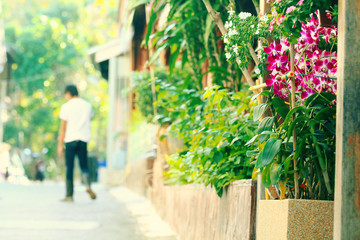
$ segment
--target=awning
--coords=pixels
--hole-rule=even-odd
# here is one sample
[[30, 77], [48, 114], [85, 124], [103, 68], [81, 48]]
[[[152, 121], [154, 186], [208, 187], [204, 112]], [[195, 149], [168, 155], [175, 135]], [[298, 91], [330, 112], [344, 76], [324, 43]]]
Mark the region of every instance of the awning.
[[94, 57], [94, 62], [99, 64], [100, 70], [103, 77], [108, 80], [109, 60], [111, 58], [123, 55], [130, 51], [132, 38], [133, 37], [133, 33], [132, 29], [128, 29], [126, 32], [125, 30], [120, 34], [120, 38], [116, 40], [111, 41], [103, 45], [97, 46], [90, 49], [87, 52], [88, 55], [93, 55]]

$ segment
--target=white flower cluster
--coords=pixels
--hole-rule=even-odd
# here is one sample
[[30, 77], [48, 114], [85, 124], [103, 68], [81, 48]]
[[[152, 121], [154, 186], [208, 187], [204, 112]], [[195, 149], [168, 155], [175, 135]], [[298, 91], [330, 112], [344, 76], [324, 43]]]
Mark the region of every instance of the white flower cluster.
[[262, 21], [267, 22], [269, 19], [270, 18], [266, 15], [264, 15], [261, 19]]
[[232, 48], [233, 50], [237, 57], [239, 54], [239, 52], [238, 51], [239, 49], [236, 43], [235, 46], [234, 44]]
[[[237, 44], [234, 45], [229, 48], [230, 50], [230, 51], [232, 50], [235, 54], [235, 56], [239, 56], [239, 48]], [[232, 56], [231, 52], [230, 52], [226, 52], [225, 55], [227, 59], [230, 59]]]
[[[235, 13], [231, 7], [230, 11], [228, 11], [229, 15], [229, 21], [226, 21], [224, 26], [228, 32], [229, 33], [224, 36], [224, 43], [227, 45], [231, 44], [230, 43], [230, 38], [235, 35], [237, 35], [239, 34], [237, 30], [236, 30], [232, 20], [231, 21], [231, 17], [233, 17]], [[226, 46], [227, 52], [225, 53], [226, 59], [230, 59], [232, 56], [232, 51], [235, 52], [236, 55], [238, 55], [238, 47], [233, 46], [231, 47], [227, 48]]]
[[239, 34], [237, 30], [235, 29], [230, 29], [230, 31], [228, 33], [229, 36], [238, 35]]
[[[228, 21], [226, 21], [224, 26], [228, 32], [224, 37], [225, 51], [226, 51], [225, 55], [226, 59], [233, 61], [240, 65], [242, 64], [241, 57], [244, 54], [243, 49], [243, 44], [244, 39], [241, 40], [241, 37], [246, 35], [246, 33], [241, 32], [242, 27], [236, 25], [238, 24], [242, 25], [242, 21], [248, 23], [253, 22], [252, 19], [248, 19], [253, 15], [248, 12], [242, 12], [236, 15], [232, 8], [229, 12], [228, 10], [229, 16]], [[249, 31], [255, 31], [259, 28], [257, 24], [249, 24]]]
[[247, 12], [240, 12], [242, 13], [238, 13], [240, 14], [238, 15], [240, 19], [247, 19], [247, 18], [252, 16], [252, 14]]
[[226, 21], [224, 27], [225, 25], [225, 27], [227, 30], [233, 26], [233, 22], [232, 21], [228, 22], [230, 21]]
[[228, 12], [231, 17], [232, 15], [236, 12], [231, 8]]

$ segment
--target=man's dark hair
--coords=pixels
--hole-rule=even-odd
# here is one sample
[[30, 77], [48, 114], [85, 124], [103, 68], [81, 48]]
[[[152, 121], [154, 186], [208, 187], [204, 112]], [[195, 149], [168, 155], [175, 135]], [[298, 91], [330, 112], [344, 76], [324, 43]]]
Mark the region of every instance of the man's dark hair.
[[67, 85], [65, 89], [65, 93], [68, 92], [69, 92], [70, 95], [74, 97], [74, 96], [78, 96], [78, 91], [76, 86], [72, 84], [68, 84], [70, 85]]

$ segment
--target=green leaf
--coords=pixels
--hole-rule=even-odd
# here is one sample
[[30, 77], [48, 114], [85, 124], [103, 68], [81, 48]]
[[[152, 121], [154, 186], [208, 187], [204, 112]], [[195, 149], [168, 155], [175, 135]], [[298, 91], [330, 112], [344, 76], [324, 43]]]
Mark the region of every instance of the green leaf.
[[147, 25], [147, 30], [144, 38], [145, 42], [145, 44], [147, 47], [149, 42], [150, 36], [152, 33], [154, 29], [155, 23], [157, 19], [157, 15], [159, 11], [163, 9], [163, 7], [162, 7], [157, 11], [152, 11], [151, 14], [149, 21]]
[[208, 99], [211, 95], [212, 94], [212, 90], [211, 89], [207, 89], [204, 94], [203, 97], [204, 99]]
[[283, 170], [285, 174], [285, 176], [286, 178], [289, 173], [290, 175], [290, 171], [289, 171], [292, 161], [293, 157], [292, 159], [292, 155], [289, 156], [285, 159], [284, 164]]
[[151, 57], [149, 60], [150, 65], [151, 64], [156, 60], [157, 60], [159, 56], [162, 51], [169, 47], [168, 43], [161, 46], [162, 47], [157, 48], [155, 52]]
[[188, 61], [188, 55], [187, 51], [183, 51], [182, 55], [181, 66], [182, 64], [181, 68], [183, 69], [185, 66], [185, 65]]
[[229, 124], [232, 125], [238, 120], [240, 119], [237, 117], [234, 118], [230, 120], [229, 119]]
[[272, 130], [272, 127], [275, 120], [275, 117], [265, 117], [260, 123], [257, 130], [257, 133], [260, 135], [259, 138], [260, 143], [262, 143], [268, 139], [268, 135], [262, 135], [263, 132], [267, 132]]
[[256, 135], [250, 139], [245, 145], [246, 146], [251, 146], [254, 142], [259, 136], [260, 135]]
[[279, 175], [281, 164], [276, 163], [278, 162], [273, 162], [273, 164], [271, 164], [271, 168], [270, 173], [271, 183], [274, 185], [278, 184], [280, 179], [280, 173]]
[[274, 137], [272, 137], [267, 141], [256, 162], [256, 168], [261, 168], [266, 166], [270, 164], [274, 159], [278, 153], [280, 149], [282, 142], [282, 140]]
[[316, 93], [308, 97], [305, 102], [305, 106], [309, 106], [307, 107], [313, 106], [317, 104], [328, 104], [336, 99], [336, 95], [335, 95], [331, 93], [323, 92], [325, 93], [319, 93], [321, 94]]
[[215, 152], [215, 153], [213, 157], [213, 161], [217, 163], [218, 163], [222, 160], [223, 156], [223, 153], [219, 151]]
[[303, 116], [301, 117], [299, 117], [295, 118], [295, 119], [291, 124], [288, 130], [287, 131], [287, 142], [289, 142], [291, 135], [292, 137], [294, 127], [295, 127], [297, 123], [304, 121], [304, 123], [307, 119], [307, 117]]
[[284, 120], [289, 112], [289, 107], [285, 104], [284, 100], [283, 100], [278, 97], [274, 97], [272, 100], [272, 102], [276, 112], [277, 112]]
[[305, 146], [306, 148], [307, 138], [313, 136], [309, 133], [304, 136], [301, 136], [300, 145], [298, 141], [298, 145], [299, 144], [296, 150], [294, 158], [297, 159], [301, 156], [299, 155], [302, 154], [306, 155]]
[[223, 109], [228, 105], [227, 101], [223, 99], [221, 99], [220, 104], [220, 108]]
[[172, 54], [171, 52], [169, 63], [169, 69], [170, 75], [172, 74], [176, 64], [178, 58], [180, 53], [180, 48], [177, 48]]
[[239, 137], [235, 137], [237, 138], [234, 138], [230, 144], [231, 147], [235, 142], [236, 142], [242, 138]]
[[165, 118], [165, 115], [160, 114], [155, 116], [155, 120], [159, 120]]
[[246, 154], [247, 157], [251, 157], [257, 154], [259, 154], [259, 151], [255, 150], [250, 150], [252, 151], [247, 151]]
[[206, 156], [210, 156], [210, 154], [212, 150], [211, 148], [207, 147], [206, 147], [204, 151], [204, 153]]
[[283, 126], [285, 126], [290, 122], [288, 121], [292, 120], [292, 116], [297, 112], [299, 111], [303, 111], [306, 109], [302, 106], [297, 106], [299, 107], [296, 107], [290, 110], [286, 117], [284, 121]]
[[176, 25], [177, 24], [173, 23], [169, 25], [165, 28], [164, 32], [167, 33], [175, 27]]
[[168, 17], [171, 18], [177, 15], [181, 15], [183, 10], [187, 11], [185, 10], [189, 7], [187, 6], [193, 2], [189, 1], [188, 1], [184, 3], [180, 1], [176, 1], [177, 6], [176, 4], [175, 6], [175, 2], [171, 5], [173, 6], [170, 10]]
[[253, 120], [256, 121], [260, 120], [260, 119], [266, 110], [267, 106], [267, 104], [260, 104], [256, 106], [255, 105], [254, 111], [254, 115]]
[[229, 144], [229, 142], [227, 141], [222, 142], [220, 145], [216, 146], [219, 148], [223, 148], [228, 146]]
[[259, 135], [275, 135], [278, 134], [272, 131], [264, 131]]
[[267, 189], [271, 184], [271, 168], [270, 168], [271, 166], [270, 165], [266, 167], [262, 172], [262, 177], [261, 175], [263, 184]]
[[211, 32], [213, 29], [214, 22], [211, 17], [212, 16], [208, 15], [206, 21], [205, 31], [204, 38], [206, 44], [208, 44], [209, 37], [211, 33]]
[[329, 120], [327, 119], [332, 118], [336, 116], [336, 108], [334, 107], [327, 107], [323, 109], [318, 112], [314, 118], [314, 119], [319, 121], [322, 120]]
[[272, 126], [275, 120], [275, 117], [265, 117], [260, 123], [257, 130], [257, 133], [260, 134], [264, 131], [268, 131], [272, 130]]

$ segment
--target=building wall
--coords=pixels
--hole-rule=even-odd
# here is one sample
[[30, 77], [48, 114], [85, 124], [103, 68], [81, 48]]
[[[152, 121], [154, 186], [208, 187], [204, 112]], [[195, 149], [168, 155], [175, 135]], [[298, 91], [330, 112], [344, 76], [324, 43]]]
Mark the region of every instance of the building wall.
[[129, 53], [123, 56], [114, 57], [110, 59], [109, 91], [110, 107], [109, 116], [107, 144], [107, 162], [109, 168], [118, 169], [122, 169], [125, 167], [126, 159], [128, 131], [129, 103], [125, 90], [129, 87], [130, 69], [131, 59]]

